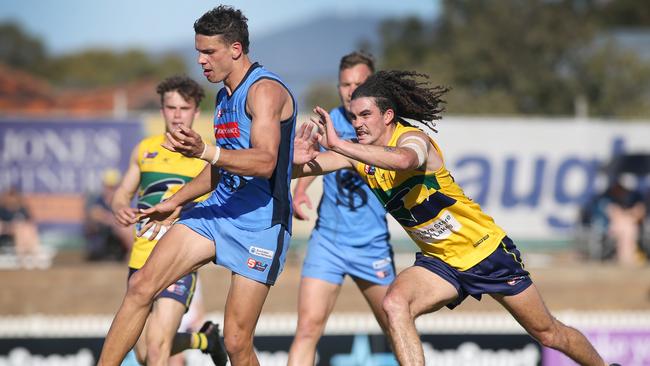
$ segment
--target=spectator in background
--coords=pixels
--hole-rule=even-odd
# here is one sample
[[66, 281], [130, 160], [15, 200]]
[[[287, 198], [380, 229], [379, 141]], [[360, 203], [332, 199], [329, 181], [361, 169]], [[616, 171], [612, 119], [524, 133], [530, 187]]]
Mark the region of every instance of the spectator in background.
[[622, 265], [628, 266], [639, 264], [641, 260], [639, 249], [639, 243], [641, 231], [641, 226], [646, 215], [646, 208], [642, 194], [635, 189], [635, 180], [632, 175], [622, 174], [612, 185], [608, 190], [606, 194], [609, 202], [606, 208], [606, 212], [609, 222], [608, 235], [615, 243], [617, 261]]
[[111, 203], [116, 189], [121, 179], [121, 175], [119, 171], [115, 169], [108, 169], [103, 173], [102, 182], [102, 189], [100, 193], [96, 195], [92, 195], [87, 198], [85, 210], [84, 232], [86, 239], [86, 258], [91, 261], [108, 260], [113, 260], [120, 261], [124, 259], [131, 246], [133, 234], [133, 227], [125, 227], [117, 223], [114, 219], [111, 207]]
[[33, 220], [29, 210], [21, 193], [17, 188], [12, 187], [0, 195], [0, 244], [4, 245], [9, 243], [14, 245], [15, 251], [19, 261], [22, 266], [29, 266], [30, 258], [38, 258], [42, 254], [37, 226]]

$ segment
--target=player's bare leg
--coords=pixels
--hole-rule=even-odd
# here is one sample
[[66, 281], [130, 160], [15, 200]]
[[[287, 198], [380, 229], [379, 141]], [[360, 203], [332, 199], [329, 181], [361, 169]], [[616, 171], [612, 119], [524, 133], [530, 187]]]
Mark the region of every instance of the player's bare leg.
[[146, 319], [145, 325], [142, 332], [133, 349], [134, 349], [136, 358], [139, 364], [143, 365], [146, 364], [146, 355], [147, 351], [146, 346], [146, 336], [149, 322], [149, 318]]
[[146, 341], [147, 352], [146, 363], [148, 366], [163, 365], [167, 365], [171, 352], [173, 339], [175, 336], [182, 317], [185, 311], [185, 305], [173, 299], [167, 298], [160, 298], [154, 302], [153, 310], [149, 317], [147, 324]]
[[390, 338], [387, 315], [382, 306], [386, 294], [388, 290], [389, 286], [384, 286], [360, 279], [355, 279], [355, 282], [369, 305], [384, 334]]
[[232, 366], [258, 366], [259, 362], [253, 348], [253, 339], [254, 331], [262, 309], [265, 300], [269, 291], [270, 286], [247, 278], [237, 274], [233, 273], [230, 288], [226, 302], [224, 318], [224, 343]]
[[458, 296], [455, 287], [439, 276], [421, 267], [414, 266], [402, 271], [390, 287], [383, 302], [383, 308], [387, 315], [393, 350], [398, 360], [399, 364], [403, 366], [424, 365], [424, 354], [421, 342], [415, 326], [415, 320], [419, 315], [438, 310]]
[[288, 366], [294, 366], [315, 365], [316, 346], [323, 333], [327, 320], [336, 302], [341, 286], [320, 279], [303, 277], [300, 284], [298, 310], [298, 323], [295, 336], [289, 352], [289, 357]]
[[598, 366], [607, 365], [584, 335], [574, 328], [565, 325], [553, 317], [546, 307], [534, 283], [521, 293], [512, 296], [492, 295], [492, 297], [505, 307], [525, 329], [533, 337], [543, 345], [560, 351], [581, 365]]
[[104, 344], [98, 364], [104, 366], [119, 365], [128, 351], [133, 347], [141, 333], [155, 297], [164, 289], [186, 274], [198, 268], [212, 259], [215, 255], [214, 243], [183, 225], [178, 224], [173, 226], [156, 245], [144, 266], [131, 277], [125, 297], [114, 319]]

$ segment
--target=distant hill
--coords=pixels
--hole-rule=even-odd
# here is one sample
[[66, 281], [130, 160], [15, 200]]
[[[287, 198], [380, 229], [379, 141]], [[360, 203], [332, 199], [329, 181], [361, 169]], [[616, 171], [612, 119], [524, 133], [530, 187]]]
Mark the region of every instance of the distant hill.
[[[379, 28], [382, 19], [378, 17], [345, 17], [333, 15], [327, 15], [295, 25], [267, 34], [251, 34], [250, 56], [253, 61], [258, 61], [266, 67], [281, 76], [302, 102], [302, 96], [311, 84], [318, 81], [330, 82], [335, 86], [340, 57], [347, 53], [357, 49], [362, 42], [371, 45], [374, 52], [380, 41]], [[175, 49], [184, 56], [196, 80], [204, 80], [200, 69], [196, 63], [197, 55], [192, 45], [183, 45]]]

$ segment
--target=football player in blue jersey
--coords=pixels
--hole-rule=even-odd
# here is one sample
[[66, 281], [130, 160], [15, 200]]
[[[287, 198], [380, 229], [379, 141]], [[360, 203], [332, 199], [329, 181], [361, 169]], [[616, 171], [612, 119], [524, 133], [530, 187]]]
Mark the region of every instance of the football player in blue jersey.
[[[162, 226], [169, 226], [178, 219], [159, 241], [144, 266], [130, 278], [127, 293], [107, 335], [99, 361], [99, 365], [118, 365], [140, 335], [152, 303], [158, 293], [184, 275], [212, 261], [229, 269], [232, 275], [224, 313], [224, 344], [232, 365], [259, 365], [253, 346], [253, 333], [269, 290], [283, 268], [291, 232], [291, 200], [289, 186], [291, 176], [294, 132], [297, 112], [294, 98], [280, 78], [249, 59], [247, 18], [240, 11], [228, 6], [219, 6], [207, 12], [194, 23], [195, 45], [204, 76], [212, 83], [223, 82], [224, 86], [217, 95], [214, 123], [216, 146], [205, 144], [195, 131], [181, 126], [167, 135], [164, 146], [183, 155], [203, 159], [209, 163], [201, 173], [167, 200], [141, 212], [143, 217], [151, 219], [140, 230], [141, 235], [151, 229], [155, 237]], [[183, 205], [211, 191], [209, 198], [186, 212], [181, 212]], [[225, 358], [212, 357], [216, 364], [225, 365]]]
[[[348, 169], [335, 172], [323, 176], [323, 193], [318, 209], [318, 218], [309, 242], [303, 266], [299, 292], [297, 329], [289, 354], [289, 365], [313, 365], [315, 361], [316, 347], [335, 303], [345, 276], [349, 275], [355, 282], [370, 306], [382, 329], [387, 329], [386, 316], [381, 307], [382, 301], [390, 284], [395, 279], [395, 270], [384, 208], [356, 172]], [[348, 117], [352, 92], [374, 72], [374, 61], [369, 55], [359, 52], [353, 52], [343, 57], [339, 63], [338, 92], [342, 105], [330, 112], [337, 134], [343, 139], [356, 140], [355, 130]], [[294, 216], [300, 220], [307, 219], [300, 205], [312, 206], [305, 190], [316, 177], [308, 176], [299, 179], [294, 190], [293, 202]]]

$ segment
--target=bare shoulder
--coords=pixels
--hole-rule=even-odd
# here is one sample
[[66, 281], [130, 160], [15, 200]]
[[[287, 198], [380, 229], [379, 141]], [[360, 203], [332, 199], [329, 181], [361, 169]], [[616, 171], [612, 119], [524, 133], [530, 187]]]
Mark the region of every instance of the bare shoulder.
[[285, 86], [280, 83], [279, 81], [271, 79], [261, 79], [253, 84], [250, 88], [248, 92], [248, 97], [251, 98], [261, 97], [266, 98], [272, 98], [285, 99], [289, 98], [289, 94]]
[[247, 99], [247, 108], [251, 114], [256, 114], [256, 112], [268, 112], [275, 111], [281, 114], [283, 120], [290, 117], [293, 112], [293, 104], [292, 99], [286, 87], [276, 80], [270, 79], [263, 79], [254, 83], [249, 89]]

